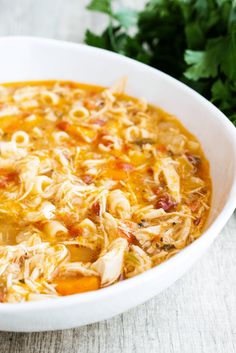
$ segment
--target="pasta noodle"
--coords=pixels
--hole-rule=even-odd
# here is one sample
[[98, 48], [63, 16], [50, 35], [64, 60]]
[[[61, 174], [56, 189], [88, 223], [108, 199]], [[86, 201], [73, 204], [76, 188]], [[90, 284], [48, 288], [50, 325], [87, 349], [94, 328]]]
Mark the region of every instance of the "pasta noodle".
[[63, 131], [58, 132], [53, 133], [53, 135], [52, 135], [55, 142], [59, 144], [64, 142], [64, 141], [69, 139], [69, 135], [65, 132]]
[[87, 109], [83, 107], [79, 106], [72, 108], [69, 113], [69, 115], [72, 119], [73, 120], [77, 120], [79, 118], [87, 118], [89, 115], [89, 113]]
[[44, 103], [46, 103], [54, 105], [58, 104], [59, 100], [59, 96], [54, 92], [47, 90], [40, 92], [41, 96], [41, 97]]
[[26, 147], [29, 143], [29, 135], [24, 131], [19, 131], [15, 132], [12, 136], [12, 140], [11, 138], [12, 142], [13, 142], [18, 146], [22, 147]]
[[68, 231], [66, 227], [59, 222], [57, 221], [50, 221], [45, 224], [43, 229], [46, 234], [51, 238], [56, 238], [56, 236], [58, 236], [62, 234], [64, 235], [68, 233]]
[[31, 192], [34, 194], [44, 194], [46, 190], [52, 183], [53, 182], [51, 178], [50, 178], [45, 175], [41, 175], [43, 176], [36, 176], [33, 181], [33, 186]]
[[121, 190], [115, 190], [111, 191], [108, 197], [108, 206], [109, 210], [114, 216], [118, 216], [119, 218], [124, 219], [130, 218], [130, 205], [129, 201], [125, 196]]
[[158, 108], [149, 105], [145, 99], [135, 99], [124, 94], [125, 81], [123, 80], [109, 88], [105, 88], [68, 82], [55, 81], [15, 83], [0, 85], [0, 302], [12, 303], [56, 298], [60, 296], [95, 290], [135, 276], [167, 260], [200, 236], [209, 212], [211, 196], [211, 183], [208, 163], [198, 141], [174, 117]]

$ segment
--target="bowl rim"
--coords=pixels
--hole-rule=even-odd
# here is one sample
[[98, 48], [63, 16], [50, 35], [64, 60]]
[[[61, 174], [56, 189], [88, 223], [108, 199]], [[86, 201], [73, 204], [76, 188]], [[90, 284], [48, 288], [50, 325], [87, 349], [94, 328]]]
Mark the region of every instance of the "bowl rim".
[[223, 113], [205, 98], [191, 88], [176, 79], [165, 73], [135, 60], [113, 52], [104, 49], [92, 47], [84, 44], [54, 39], [50, 39], [41, 37], [25, 36], [4, 36], [0, 38], [0, 46], [6, 42], [14, 46], [14, 42], [26, 42], [33, 45], [46, 45], [71, 50], [77, 50], [91, 54], [98, 52], [109, 57], [118, 59], [122, 62], [128, 62], [154, 74], [156, 72], [166, 80], [178, 87], [180, 87], [183, 92], [187, 92], [205, 108], [213, 113], [227, 133], [232, 143], [232, 157], [234, 160], [234, 178], [225, 204], [222, 210], [209, 227], [203, 232], [201, 236], [174, 256], [157, 266], [152, 268], [137, 276], [114, 284], [108, 287], [93, 291], [40, 301], [35, 301], [19, 303], [0, 303], [0, 313], [13, 313], [32, 312], [32, 310], [36, 312], [47, 309], [55, 309], [63, 307], [67, 307], [76, 304], [90, 303], [105, 299], [115, 293], [117, 294], [124, 291], [130, 290], [153, 279], [166, 273], [178, 263], [186, 257], [196, 252], [197, 248], [203, 247], [207, 248], [217, 236], [232, 214], [236, 206], [236, 129]]

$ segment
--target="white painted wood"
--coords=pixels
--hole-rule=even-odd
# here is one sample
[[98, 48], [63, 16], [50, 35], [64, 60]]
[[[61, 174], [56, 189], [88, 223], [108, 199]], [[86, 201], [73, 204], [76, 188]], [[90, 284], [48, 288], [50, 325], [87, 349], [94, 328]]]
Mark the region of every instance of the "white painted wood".
[[[0, 333], [0, 352], [21, 353], [83, 353], [88, 352], [113, 353], [155, 353], [236, 353], [236, 215], [234, 215], [210, 250], [194, 267], [191, 271], [170, 288], [152, 300], [124, 314], [109, 320], [77, 329], [54, 332], [25, 334], [9, 333]], [[90, 13], [84, 10], [88, 1], [82, 0], [0, 0], [0, 35], [32, 35], [81, 42], [85, 28], [91, 28], [96, 31], [100, 31], [104, 26], [107, 20], [104, 16]], [[133, 5], [140, 8], [144, 2], [143, 0], [122, 0], [125, 5]]]

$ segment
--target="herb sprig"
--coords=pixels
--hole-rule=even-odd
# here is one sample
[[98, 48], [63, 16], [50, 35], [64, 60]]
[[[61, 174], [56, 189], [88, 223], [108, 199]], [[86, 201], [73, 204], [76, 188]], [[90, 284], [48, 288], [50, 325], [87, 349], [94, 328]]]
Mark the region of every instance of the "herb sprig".
[[[141, 12], [137, 12], [132, 9], [124, 7], [118, 10], [114, 10], [112, 0], [92, 0], [88, 6], [89, 10], [101, 12], [107, 15], [109, 19], [109, 23], [106, 29], [100, 34], [96, 34], [87, 29], [85, 36], [85, 42], [90, 45], [114, 51], [148, 64], [170, 74], [193, 88], [210, 100], [222, 110], [236, 126], [236, 0], [150, 0]], [[135, 34], [128, 33], [131, 28]]]

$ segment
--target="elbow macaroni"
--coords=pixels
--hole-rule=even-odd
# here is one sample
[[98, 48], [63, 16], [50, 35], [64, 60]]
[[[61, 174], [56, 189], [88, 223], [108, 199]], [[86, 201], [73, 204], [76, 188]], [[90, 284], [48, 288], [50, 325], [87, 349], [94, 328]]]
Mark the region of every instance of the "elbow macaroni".
[[45, 224], [43, 229], [46, 234], [51, 238], [55, 238], [60, 235], [66, 235], [68, 232], [67, 228], [60, 223], [61, 222], [55, 221], [50, 221]]
[[28, 146], [29, 142], [29, 135], [24, 131], [19, 131], [15, 132], [12, 136], [12, 139], [11, 139], [13, 143], [14, 143], [18, 146], [20, 147], [24, 147]]
[[168, 259], [200, 236], [209, 211], [211, 194], [211, 184], [208, 165], [199, 143], [174, 117], [158, 108], [151, 106], [144, 100], [139, 100], [123, 95], [124, 81], [109, 89], [66, 82], [51, 82], [15, 83], [0, 86], [0, 302], [19, 302], [58, 297], [61, 293], [57, 286], [60, 281], [64, 293], [70, 294], [76, 291], [97, 289], [136, 275]]

